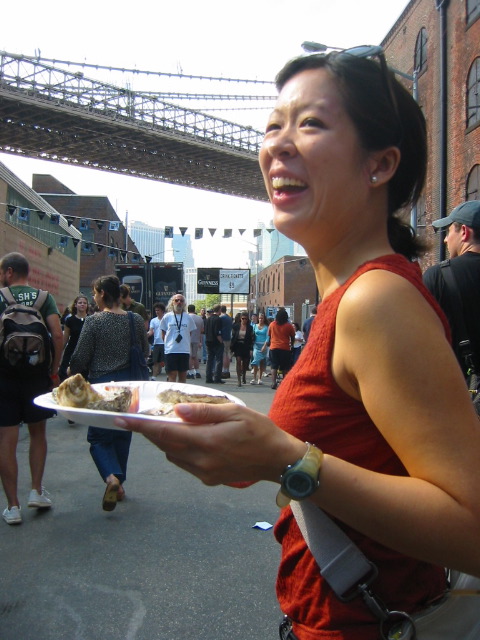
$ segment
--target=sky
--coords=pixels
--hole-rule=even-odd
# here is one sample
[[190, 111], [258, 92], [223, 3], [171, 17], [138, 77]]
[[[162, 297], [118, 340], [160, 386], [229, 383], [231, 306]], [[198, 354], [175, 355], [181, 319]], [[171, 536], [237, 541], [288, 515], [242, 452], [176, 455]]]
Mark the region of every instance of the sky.
[[[20, 3], [7, 3], [2, 8], [2, 29], [0, 33], [0, 49], [11, 53], [106, 66], [188, 75], [270, 81], [287, 60], [301, 53], [301, 42], [309, 40], [344, 48], [362, 44], [379, 44], [408, 4], [407, 0], [344, 0], [340, 3], [328, 0], [244, 0], [235, 3], [222, 0], [142, 0], [129, 6], [118, 2], [85, 0], [75, 8], [57, 0], [24, 0]], [[213, 266], [212, 255], [216, 257], [215, 266], [227, 268], [245, 267], [246, 253], [253, 250], [253, 230], [263, 221], [268, 227], [272, 217], [269, 204], [90, 169], [86, 169], [0, 153], [0, 160], [30, 186], [32, 173], [50, 173], [77, 194], [108, 196], [120, 219], [139, 220], [155, 226], [187, 227], [192, 239], [196, 266]], [[213, 81], [168, 80], [165, 76], [148, 76], [131, 73], [115, 74], [86, 68], [85, 76], [122, 84], [136, 90], [171, 90], [220, 94], [228, 86], [233, 93], [261, 91], [266, 95], [275, 95], [274, 85], [238, 85]], [[272, 102], [267, 110], [216, 112], [212, 115], [263, 130]], [[213, 238], [205, 231], [203, 240], [194, 240], [194, 227], [219, 228]], [[232, 239], [222, 239], [223, 228], [233, 228]], [[241, 237], [235, 230], [240, 228], [248, 229]], [[156, 205], [152, 216], [152, 202]]]

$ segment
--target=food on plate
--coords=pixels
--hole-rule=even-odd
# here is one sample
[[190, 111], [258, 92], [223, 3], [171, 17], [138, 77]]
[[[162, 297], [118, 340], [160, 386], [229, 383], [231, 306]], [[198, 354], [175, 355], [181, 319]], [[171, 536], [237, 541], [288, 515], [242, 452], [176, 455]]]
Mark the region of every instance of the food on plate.
[[169, 389], [157, 394], [157, 400], [158, 404], [151, 408], [140, 413], [157, 416], [167, 416], [173, 414], [174, 405], [181, 403], [206, 403], [215, 404], [232, 403], [232, 400], [223, 395], [196, 394], [192, 393], [188, 393], [173, 389]]
[[132, 389], [126, 386], [106, 386], [103, 393], [98, 392], [85, 380], [81, 374], [77, 374], [68, 378], [64, 381], [52, 392], [52, 396], [59, 405], [64, 406], [94, 410], [118, 412], [136, 412], [138, 409], [138, 391], [132, 403]]

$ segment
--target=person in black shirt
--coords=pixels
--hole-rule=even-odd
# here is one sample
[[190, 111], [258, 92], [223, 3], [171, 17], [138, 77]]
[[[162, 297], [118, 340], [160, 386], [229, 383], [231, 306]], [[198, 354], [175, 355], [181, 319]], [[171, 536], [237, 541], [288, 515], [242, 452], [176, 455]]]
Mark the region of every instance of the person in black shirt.
[[[445, 240], [450, 256], [450, 266], [454, 275], [461, 301], [464, 323], [471, 344], [476, 371], [480, 371], [480, 210], [480, 201], [475, 200], [466, 202], [453, 209], [449, 216], [433, 222], [433, 226], [438, 229], [447, 227], [447, 234]], [[423, 277], [424, 283], [436, 299], [447, 316], [452, 333], [452, 344], [463, 371], [467, 375], [466, 367], [459, 348], [459, 342], [465, 338], [455, 320], [454, 301], [446, 286], [442, 271], [441, 263], [427, 269]]]
[[205, 336], [207, 351], [206, 376], [206, 382], [210, 383], [214, 382], [220, 384], [225, 384], [221, 377], [222, 373], [223, 355], [224, 347], [222, 337], [222, 322], [220, 316], [221, 308], [220, 304], [213, 307], [211, 315], [207, 318]]

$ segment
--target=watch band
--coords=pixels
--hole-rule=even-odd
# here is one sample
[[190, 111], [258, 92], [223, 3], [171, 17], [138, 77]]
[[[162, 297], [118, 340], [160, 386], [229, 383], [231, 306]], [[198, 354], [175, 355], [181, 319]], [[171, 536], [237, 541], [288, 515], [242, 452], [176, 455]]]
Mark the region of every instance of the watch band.
[[[292, 465], [288, 465], [282, 474], [280, 480], [281, 486], [277, 494], [276, 500], [277, 506], [284, 507], [288, 505], [292, 499], [303, 499], [310, 496], [319, 487], [319, 474], [324, 455], [322, 451], [314, 445], [307, 442], [307, 451], [304, 456]], [[287, 475], [295, 472], [299, 472], [312, 478], [312, 490], [300, 498], [296, 498], [288, 493], [284, 485], [284, 481]]]

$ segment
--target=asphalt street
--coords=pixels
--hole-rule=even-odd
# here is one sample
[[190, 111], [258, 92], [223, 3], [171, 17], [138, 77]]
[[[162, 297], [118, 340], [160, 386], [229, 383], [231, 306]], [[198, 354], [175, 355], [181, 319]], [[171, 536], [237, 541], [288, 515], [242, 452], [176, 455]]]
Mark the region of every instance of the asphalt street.
[[[28, 462], [28, 430], [22, 426], [18, 450], [20, 499], [24, 501], [22, 525], [12, 526], [0, 522], [1, 555], [0, 560], [0, 640], [275, 640], [278, 636], [278, 622], [281, 616], [275, 596], [275, 579], [280, 550], [271, 529], [266, 531], [253, 527], [258, 522], [275, 523], [278, 513], [275, 503], [276, 487], [266, 482], [244, 490], [221, 487], [206, 487], [195, 478], [171, 465], [160, 451], [140, 435], [134, 433], [129, 463], [129, 475], [125, 486], [127, 497], [111, 514], [101, 509], [104, 486], [90, 457], [84, 424], [69, 425], [65, 419], [57, 417], [48, 421], [49, 450], [44, 483], [54, 502], [54, 509], [41, 512], [26, 506], [30, 485]], [[249, 406], [266, 414], [274, 394], [267, 378], [264, 386], [251, 386], [239, 388], [231, 378], [221, 389], [241, 397]], [[191, 383], [202, 384], [204, 378]]]

